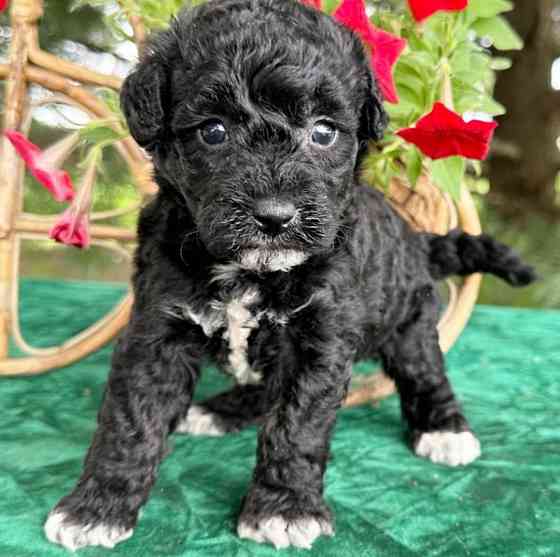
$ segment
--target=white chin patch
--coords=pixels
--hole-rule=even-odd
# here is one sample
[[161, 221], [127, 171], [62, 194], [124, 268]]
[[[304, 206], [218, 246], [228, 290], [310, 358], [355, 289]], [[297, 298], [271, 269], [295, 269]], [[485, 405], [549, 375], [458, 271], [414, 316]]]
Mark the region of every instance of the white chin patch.
[[221, 436], [225, 434], [225, 432], [218, 424], [213, 413], [210, 412], [197, 405], [192, 405], [189, 409], [186, 417], [178, 423], [175, 432], [183, 434], [215, 436]]
[[415, 453], [421, 457], [427, 458], [433, 462], [450, 466], [456, 466], [469, 464], [480, 456], [481, 452], [480, 444], [478, 440], [472, 433], [467, 431], [458, 433], [446, 431], [448, 432], [437, 432], [423, 433], [414, 448]]
[[286, 272], [294, 267], [302, 264], [308, 257], [304, 252], [297, 250], [269, 250], [263, 248], [259, 249], [250, 249], [242, 252], [240, 260], [240, 265], [243, 269], [260, 272], [274, 272], [279, 271]]
[[45, 524], [44, 529], [47, 539], [53, 543], [59, 544], [68, 549], [73, 551], [86, 546], [102, 546], [108, 548], [113, 548], [116, 544], [125, 540], [131, 537], [133, 533], [133, 529], [125, 530], [122, 528], [101, 524], [93, 527], [87, 524], [83, 525], [70, 522], [66, 522], [66, 514], [61, 512], [53, 512], [49, 516]]
[[253, 540], [258, 543], [268, 543], [274, 545], [276, 549], [286, 548], [291, 546], [304, 549], [311, 549], [313, 543], [320, 535], [332, 536], [334, 533], [332, 526], [329, 522], [312, 518], [302, 518], [289, 522], [280, 516], [275, 516], [264, 520], [255, 528], [243, 522], [239, 522], [237, 531], [240, 538]]

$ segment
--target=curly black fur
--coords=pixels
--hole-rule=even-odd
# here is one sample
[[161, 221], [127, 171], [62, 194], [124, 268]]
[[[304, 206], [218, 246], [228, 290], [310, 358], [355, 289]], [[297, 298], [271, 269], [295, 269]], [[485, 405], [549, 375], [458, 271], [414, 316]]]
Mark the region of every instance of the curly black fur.
[[[435, 281], [453, 273], [493, 272], [514, 285], [528, 284], [535, 276], [508, 248], [485, 236], [475, 237], [457, 231], [443, 237], [416, 233], [389, 207], [382, 194], [359, 183], [359, 165], [369, 140], [380, 138], [387, 121], [363, 47], [353, 34], [323, 14], [289, 0], [215, 0], [178, 16], [169, 29], [153, 38], [145, 56], [123, 87], [122, 105], [134, 138], [152, 154], [160, 192], [141, 214], [134, 280], [135, 303], [131, 321], [118, 342], [94, 440], [77, 487], [55, 507], [67, 524], [132, 528], [155, 480], [158, 466], [166, 451], [166, 439], [187, 412], [203, 358], [209, 356], [227, 365], [232, 345], [227, 332], [228, 304], [250, 293], [242, 309], [252, 317], [246, 357], [251, 369], [261, 372], [260, 384], [241, 386], [206, 403], [206, 407], [238, 428], [260, 420], [257, 464], [239, 520], [256, 528], [268, 517], [281, 516], [289, 522], [305, 516], [331, 521], [330, 512], [323, 499], [323, 480], [336, 413], [346, 393], [354, 360], [379, 354], [387, 373], [397, 382], [403, 413], [413, 437], [432, 431], [466, 431], [469, 427], [446, 377], [436, 329], [439, 308]], [[256, 223], [252, 210], [260, 198], [292, 203], [298, 211], [293, 223], [279, 234], [268, 235]], [[338, 129], [337, 143], [327, 149], [314, 146], [308, 138], [315, 120], [328, 118]], [[199, 139], [200, 124], [219, 117], [228, 129], [228, 141], [214, 148]], [[258, 259], [250, 266], [244, 256], [250, 251]]]

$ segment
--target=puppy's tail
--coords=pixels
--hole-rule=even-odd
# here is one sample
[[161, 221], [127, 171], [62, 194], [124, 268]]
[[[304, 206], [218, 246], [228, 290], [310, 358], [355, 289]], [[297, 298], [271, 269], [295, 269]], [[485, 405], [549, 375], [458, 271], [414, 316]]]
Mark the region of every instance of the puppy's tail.
[[512, 249], [485, 234], [474, 236], [457, 229], [443, 236], [430, 234], [426, 234], [428, 245], [429, 267], [431, 275], [437, 280], [453, 275], [466, 275], [474, 273], [490, 273], [495, 275], [512, 285], [518, 287], [528, 285], [538, 278], [534, 268], [524, 263]]

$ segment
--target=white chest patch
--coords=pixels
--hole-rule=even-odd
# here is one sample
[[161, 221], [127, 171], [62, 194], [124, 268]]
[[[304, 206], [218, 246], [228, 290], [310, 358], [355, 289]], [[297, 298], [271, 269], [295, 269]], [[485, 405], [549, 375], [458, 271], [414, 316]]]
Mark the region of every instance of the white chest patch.
[[226, 330], [223, 338], [229, 342], [229, 371], [235, 378], [238, 384], [256, 384], [260, 382], [262, 378], [262, 374], [252, 369], [248, 360], [248, 341], [252, 330], [258, 327], [259, 315], [252, 314], [248, 307], [259, 301], [259, 292], [255, 289], [250, 289], [238, 298], [234, 298], [225, 305]]
[[228, 365], [227, 370], [236, 380], [238, 384], [258, 384], [262, 378], [262, 374], [252, 369], [248, 360], [248, 350], [250, 333], [258, 327], [260, 319], [265, 316], [279, 324], [286, 324], [283, 318], [272, 319], [269, 311], [252, 312], [250, 308], [258, 303], [260, 299], [259, 291], [255, 288], [251, 288], [226, 301], [215, 301], [202, 310], [196, 311], [187, 305], [175, 305], [164, 310], [169, 314], [179, 318], [187, 319], [200, 326], [206, 336], [210, 337], [220, 329], [224, 327], [223, 338], [228, 342], [229, 348]]

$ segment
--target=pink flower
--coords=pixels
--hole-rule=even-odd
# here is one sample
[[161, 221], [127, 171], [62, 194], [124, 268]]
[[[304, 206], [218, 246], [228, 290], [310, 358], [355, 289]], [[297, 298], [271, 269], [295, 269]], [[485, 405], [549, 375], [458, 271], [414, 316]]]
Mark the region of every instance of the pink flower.
[[399, 98], [394, 81], [393, 72], [394, 66], [407, 44], [406, 40], [402, 39], [376, 27], [370, 22], [366, 12], [364, 0], [343, 0], [333, 15], [334, 18], [358, 34], [371, 52], [371, 63], [382, 93], [385, 99], [391, 103], [398, 103]]
[[438, 11], [462, 11], [468, 6], [468, 0], [408, 0], [408, 3], [413, 16], [416, 21], [420, 22], [426, 19]]
[[431, 113], [419, 120], [414, 128], [403, 129], [397, 132], [400, 137], [415, 145], [425, 154], [434, 160], [457, 155], [472, 159], [484, 160], [488, 155], [490, 145], [497, 123], [474, 120], [466, 123], [460, 115], [446, 108], [444, 104], [437, 102]]
[[61, 170], [59, 166], [76, 144], [79, 138], [78, 134], [71, 134], [56, 144], [44, 151], [30, 141], [20, 132], [13, 130], [6, 130], [5, 134], [34, 177], [47, 189], [51, 192], [56, 201], [71, 201], [74, 197], [73, 185], [70, 177], [66, 171]]
[[82, 179], [81, 186], [76, 197], [70, 206], [59, 218], [49, 232], [49, 237], [55, 241], [80, 248], [88, 248], [90, 243], [89, 222], [89, 216], [92, 203], [92, 194], [96, 177], [97, 163], [97, 159], [93, 157]]
[[322, 0], [299, 0], [303, 3], [310, 6], [315, 8], [318, 10], [322, 10]]
[[81, 248], [86, 248], [90, 245], [89, 226], [89, 219], [88, 215], [76, 214], [70, 206], [61, 216], [49, 232], [49, 237], [57, 242]]
[[371, 39], [369, 43], [372, 47], [372, 63], [381, 91], [388, 102], [395, 104], [399, 103], [399, 99], [394, 80], [393, 73], [393, 69], [397, 61], [407, 44], [406, 40], [399, 38], [372, 25], [370, 33]]
[[9, 2], [9, 0], [0, 0], [0, 12], [4, 11], [8, 6]]

